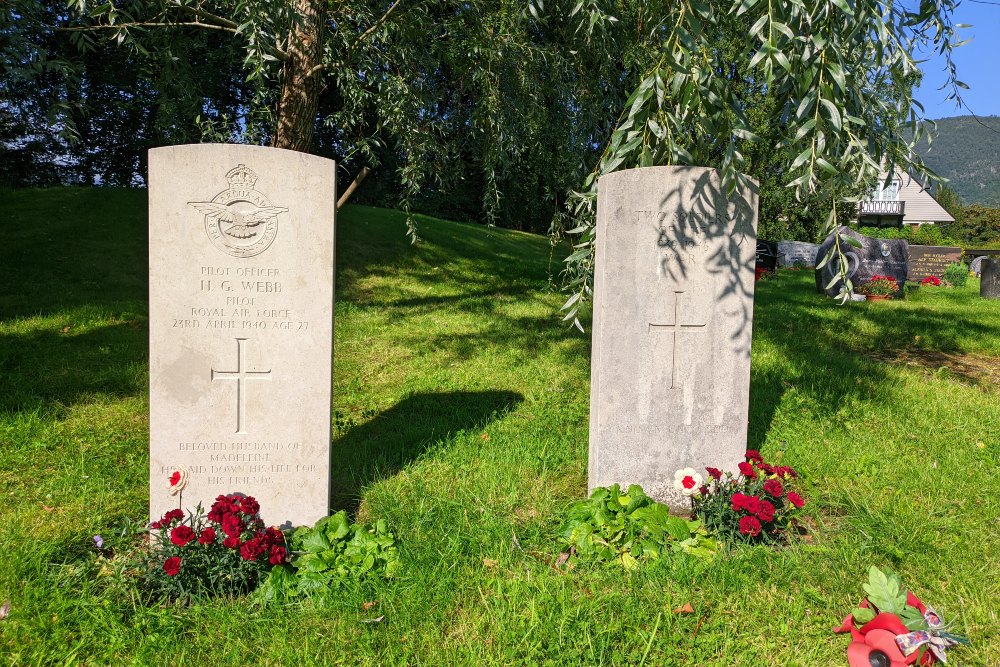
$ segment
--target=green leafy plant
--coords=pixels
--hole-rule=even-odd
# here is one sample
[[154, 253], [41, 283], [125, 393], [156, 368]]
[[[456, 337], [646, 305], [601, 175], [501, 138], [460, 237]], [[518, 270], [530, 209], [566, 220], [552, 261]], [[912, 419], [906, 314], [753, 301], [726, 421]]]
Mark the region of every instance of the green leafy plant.
[[787, 530], [793, 525], [795, 513], [804, 505], [804, 499], [794, 490], [794, 483], [798, 476], [795, 470], [789, 467], [768, 464], [756, 450], [748, 450], [745, 455], [746, 461], [739, 464], [739, 477], [712, 467], [706, 468], [710, 479], [707, 485], [701, 485], [701, 476], [690, 469], [678, 471], [679, 489], [691, 498], [693, 511], [712, 534], [730, 542], [777, 542], [783, 540]]
[[941, 276], [944, 281], [955, 287], [963, 287], [966, 283], [969, 271], [968, 267], [964, 262], [950, 263]]
[[686, 553], [700, 558], [711, 559], [717, 551], [716, 541], [710, 536], [700, 521], [671, 516], [668, 507], [653, 500], [637, 485], [631, 485], [624, 494], [618, 484], [596, 488], [588, 499], [576, 503], [570, 507], [567, 520], [560, 532], [560, 538], [567, 549], [564, 553], [568, 566], [572, 567], [577, 561], [614, 562], [629, 570], [637, 568], [641, 563], [657, 560], [671, 552]]
[[293, 557], [288, 565], [273, 569], [261, 592], [265, 598], [284, 600], [298, 596], [307, 596], [324, 592], [350, 581], [373, 577], [392, 578], [401, 566], [395, 538], [383, 520], [379, 520], [373, 525], [351, 523], [343, 510], [333, 515], [322, 519], [311, 527], [301, 527], [294, 531], [289, 539]]

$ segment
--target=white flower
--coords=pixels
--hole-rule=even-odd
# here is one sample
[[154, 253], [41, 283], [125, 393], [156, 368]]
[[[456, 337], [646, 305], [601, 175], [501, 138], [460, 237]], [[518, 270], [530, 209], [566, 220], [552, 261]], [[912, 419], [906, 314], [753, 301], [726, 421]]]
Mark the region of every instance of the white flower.
[[692, 468], [684, 468], [675, 472], [674, 488], [685, 496], [692, 497], [700, 495], [700, 491], [703, 481], [703, 477]]
[[169, 495], [174, 496], [181, 492], [187, 484], [189, 477], [189, 471], [185, 467], [181, 466], [174, 469], [168, 477], [166, 488], [167, 488]]

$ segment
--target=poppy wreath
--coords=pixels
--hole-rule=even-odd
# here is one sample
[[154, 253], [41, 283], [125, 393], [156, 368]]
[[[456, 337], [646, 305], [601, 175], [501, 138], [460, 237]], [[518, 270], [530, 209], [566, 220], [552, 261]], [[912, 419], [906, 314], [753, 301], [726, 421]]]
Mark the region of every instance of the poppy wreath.
[[850, 633], [852, 641], [847, 650], [849, 667], [905, 667], [911, 665], [927, 666], [946, 661], [945, 654], [946, 649], [969, 642], [963, 637], [947, 632], [943, 623], [934, 610], [928, 607], [911, 591], [905, 591], [897, 575], [883, 573], [873, 566], [869, 572], [869, 584], [864, 587], [869, 594], [839, 627], [834, 628], [835, 633]]

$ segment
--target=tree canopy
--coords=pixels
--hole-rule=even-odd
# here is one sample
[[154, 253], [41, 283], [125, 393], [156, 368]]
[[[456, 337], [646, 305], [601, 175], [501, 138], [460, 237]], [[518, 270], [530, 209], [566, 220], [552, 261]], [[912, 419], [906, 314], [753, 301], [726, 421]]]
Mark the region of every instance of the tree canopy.
[[[141, 170], [140, 146], [203, 138], [262, 143], [334, 157], [342, 164], [344, 184], [372, 172], [371, 197], [391, 193], [402, 206], [477, 211], [489, 222], [538, 231], [551, 221], [553, 237], [571, 239], [575, 247], [565, 272], [570, 320], [591, 295], [596, 187], [599, 177], [622, 168], [669, 164], [719, 167], [730, 191], [749, 175], [762, 183], [763, 233], [813, 237], [837, 223], [839, 201], [872, 185], [884, 165], [896, 165], [931, 176], [913, 146], [923, 138], [922, 111], [911, 93], [920, 76], [916, 54], [933, 49], [946, 57], [953, 97], [962, 91], [949, 56], [957, 40], [953, 0], [900, 3], [890, 0], [734, 0], [721, 4], [698, 0], [398, 0], [326, 2], [319, 0], [128, 0], [122, 2], [9, 0], [0, 27], [9, 95], [0, 106], [0, 134], [17, 135], [12, 111], [31, 107], [58, 132], [82, 182], [119, 182]], [[119, 128], [120, 157], [94, 149], [96, 141], [114, 141], [110, 128]], [[30, 75], [46, 85], [17, 86]], [[26, 148], [25, 141], [6, 141], [7, 150]]]

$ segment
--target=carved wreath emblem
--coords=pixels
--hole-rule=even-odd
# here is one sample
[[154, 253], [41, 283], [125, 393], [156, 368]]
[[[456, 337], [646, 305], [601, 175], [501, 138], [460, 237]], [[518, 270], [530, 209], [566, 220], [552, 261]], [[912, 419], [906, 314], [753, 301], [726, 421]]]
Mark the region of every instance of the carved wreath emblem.
[[239, 164], [225, 175], [230, 187], [217, 195], [209, 202], [189, 202], [190, 206], [203, 213], [206, 232], [213, 245], [226, 254], [237, 257], [252, 257], [264, 252], [273, 242], [277, 232], [279, 214], [287, 212], [288, 208], [272, 206], [269, 200], [254, 187], [258, 176], [244, 164]]

